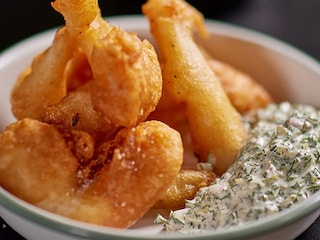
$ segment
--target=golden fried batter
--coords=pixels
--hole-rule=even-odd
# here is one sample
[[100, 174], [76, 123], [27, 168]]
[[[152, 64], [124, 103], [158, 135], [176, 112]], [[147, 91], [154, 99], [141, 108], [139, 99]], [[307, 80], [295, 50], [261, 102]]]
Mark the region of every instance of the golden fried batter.
[[100, 10], [98, 4], [98, 0], [84, 0], [80, 1], [76, 0], [56, 0], [51, 3], [52, 7], [58, 12], [62, 14], [65, 20], [66, 31], [67, 31], [70, 37], [74, 39], [77, 44], [86, 54], [88, 59], [90, 59], [92, 49], [95, 43], [100, 39], [104, 38], [112, 30], [112, 26], [111, 26], [102, 18]]
[[[90, 84], [90, 93], [93, 109], [102, 115], [106, 122], [110, 122], [114, 126], [134, 126], [137, 122], [145, 120], [150, 112], [154, 110], [160, 98], [162, 90], [162, 77], [159, 62], [153, 46], [146, 40], [141, 41], [135, 33], [128, 33], [117, 27], [113, 27], [102, 18], [98, 4], [96, 0], [77, 1], [73, 0], [57, 0], [51, 5], [65, 17], [66, 26], [57, 31], [51, 47], [34, 59], [31, 67], [25, 70], [16, 84], [11, 97], [13, 114], [19, 119], [26, 117], [40, 119], [46, 109], [57, 104], [70, 92], [85, 84]], [[69, 119], [64, 119], [60, 117], [60, 121], [65, 120], [65, 125], [69, 124]], [[88, 113], [84, 118], [96, 118]], [[82, 105], [87, 104], [83, 101]]]
[[173, 210], [183, 208], [185, 205], [185, 201], [188, 200], [193, 199], [195, 195], [201, 187], [207, 186], [211, 184], [215, 181], [215, 174], [210, 170], [202, 170], [184, 169], [180, 171], [173, 184], [169, 187], [165, 193], [161, 195], [157, 202], [152, 208], [168, 209]]
[[59, 126], [59, 128], [68, 129], [75, 129], [85, 131], [92, 135], [95, 139], [100, 140], [108, 140], [118, 130], [109, 120], [105, 118], [103, 114], [94, 110], [92, 103], [90, 91], [90, 83], [87, 84], [79, 88], [72, 92], [68, 93], [66, 97], [61, 100], [58, 104], [55, 104], [45, 109], [41, 117], [41, 121]]
[[[193, 31], [197, 29], [202, 36], [207, 35], [202, 14], [182, 0], [150, 0], [142, 6], [143, 12], [149, 19], [152, 33], [164, 58], [162, 71], [154, 47], [146, 40], [139, 39], [136, 33], [129, 33], [118, 27], [112, 26], [102, 18], [97, 0], [55, 0], [51, 5], [65, 17], [65, 26], [57, 31], [51, 46], [33, 60], [32, 65], [21, 74], [13, 90], [11, 98], [12, 110], [18, 121], [10, 125], [0, 136], [0, 185], [22, 199], [42, 208], [67, 217], [91, 223], [120, 228], [129, 228], [151, 208], [177, 209], [183, 207], [186, 199], [191, 199], [199, 189], [212, 183], [216, 176], [212, 171], [181, 169], [189, 164], [190, 155], [196, 153], [202, 162], [210, 155], [214, 156], [216, 173], [222, 174], [234, 160], [246, 137], [240, 116], [232, 104], [241, 112], [266, 104], [269, 100], [267, 93], [250, 79], [236, 70], [209, 57], [193, 40]], [[243, 83], [258, 94], [249, 99], [242, 96]]]
[[155, 109], [161, 96], [162, 88], [162, 78], [160, 66], [155, 52], [151, 44], [147, 41], [142, 41], [134, 34], [129, 34], [119, 29], [114, 29], [107, 37], [93, 48], [91, 64], [94, 77], [91, 87], [91, 94], [94, 106], [97, 110], [103, 113], [110, 121], [119, 126], [132, 126], [137, 122], [145, 120], [149, 114]]
[[40, 205], [44, 202], [54, 202], [66, 193], [74, 191], [77, 187], [77, 174], [78, 162], [72, 153], [58, 130], [53, 126], [31, 119], [24, 119], [8, 126], [5, 132], [0, 135], [0, 180], [1, 186], [17, 196], [35, 205]]
[[153, 47], [147, 40], [141, 41], [135, 33], [128, 33], [120, 28], [109, 25], [102, 17], [96, 0], [87, 0], [80, 3], [75, 0], [61, 1], [63, 0], [57, 0], [52, 3], [53, 7], [65, 17], [67, 31], [72, 39], [75, 39], [78, 45], [86, 55], [92, 71], [93, 79], [91, 85], [91, 92], [92, 102], [94, 109], [101, 113], [111, 122], [117, 126], [134, 126], [137, 122], [145, 120], [150, 112], [154, 110], [160, 98], [162, 90], [162, 77], [159, 62], [155, 51]]
[[14, 115], [17, 119], [22, 119], [27, 117], [37, 119], [39, 119], [44, 110], [48, 107], [59, 102], [67, 93], [67, 86], [65, 72], [65, 67], [70, 58], [71, 58], [74, 47], [74, 42], [69, 39], [64, 27], [63, 29], [58, 30], [51, 46], [45, 51], [37, 56], [33, 61], [31, 67], [27, 68], [20, 76], [14, 87], [11, 97], [12, 111]]
[[93, 79], [92, 72], [90, 65], [89, 65], [87, 57], [81, 49], [77, 49], [79, 50], [75, 52], [74, 51], [72, 59], [68, 62], [68, 65], [66, 66], [67, 86], [67, 92], [71, 92], [84, 85]]
[[206, 58], [209, 65], [213, 70], [217, 77], [221, 83], [223, 88], [226, 93], [232, 104], [240, 114], [244, 114], [250, 111], [265, 107], [273, 101], [272, 97], [270, 95], [264, 88], [248, 75], [223, 62], [217, 60], [207, 55]]
[[148, 17], [153, 35], [164, 59], [163, 73], [164, 87], [171, 96], [177, 102], [184, 102], [186, 105], [186, 112], [195, 151], [203, 162], [207, 159], [209, 154], [213, 154], [215, 161], [214, 171], [221, 175], [234, 161], [246, 138], [246, 133], [239, 114], [234, 108], [230, 102], [219, 81], [208, 64], [201, 51], [193, 39], [193, 32], [196, 26], [202, 34], [205, 30], [203, 22], [203, 16], [196, 10], [185, 2], [180, 0], [149, 0], [143, 7], [143, 13]]
[[[126, 128], [120, 131], [114, 140], [113, 146], [109, 152], [105, 152], [106, 163], [95, 173], [93, 177], [85, 181], [82, 177], [79, 162], [82, 156], [95, 156], [92, 152], [86, 155], [84, 150], [91, 147], [86, 144], [91, 141], [89, 136], [73, 133], [67, 137], [65, 133], [61, 134], [55, 127], [32, 119], [24, 119], [10, 125], [0, 137], [0, 178], [1, 186], [22, 199], [47, 210], [75, 219], [113, 227], [126, 228], [132, 225], [139, 219], [152, 207], [159, 197], [170, 185], [174, 180], [180, 169], [183, 157], [183, 149], [179, 133], [159, 121], [152, 121], [144, 122], [133, 128]], [[80, 145], [79, 137], [84, 141], [84, 145]]]
[[[152, 207], [159, 197], [172, 183], [180, 170], [183, 157], [183, 150], [179, 133], [166, 125], [158, 121], [148, 121], [139, 124], [136, 128], [124, 129], [116, 136], [112, 159], [109, 165], [102, 169], [84, 193], [82, 198], [87, 199], [78, 208], [74, 213], [76, 218], [84, 221], [88, 221], [88, 208], [95, 212], [92, 217], [95, 218], [95, 223], [124, 228], [129, 226], [139, 219]], [[93, 209], [96, 203], [97, 207]]]

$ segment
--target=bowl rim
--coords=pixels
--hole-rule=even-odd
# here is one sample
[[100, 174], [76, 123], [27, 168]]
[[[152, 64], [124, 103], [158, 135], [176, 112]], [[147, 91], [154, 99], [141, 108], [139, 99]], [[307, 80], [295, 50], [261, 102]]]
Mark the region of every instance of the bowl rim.
[[[47, 211], [37, 207], [22, 200], [8, 192], [0, 186], [0, 198], [1, 206], [5, 207], [8, 210], [35, 224], [41, 225], [67, 235], [69, 236], [88, 237], [99, 240], [106, 239], [107, 236], [113, 239], [185, 239], [187, 235], [177, 233], [167, 234], [163, 233], [155, 234], [143, 234], [143, 230], [131, 230], [133, 229], [124, 230], [101, 226], [83, 222], [67, 218]], [[231, 227], [226, 231], [225, 229], [221, 229], [188, 235], [188, 239], [212, 239], [212, 237], [219, 240], [228, 239], [239, 239], [262, 235], [270, 231], [282, 228], [314, 212], [319, 211], [320, 207], [320, 190], [309, 198], [302, 202], [296, 204], [290, 208], [271, 216], [266, 217], [261, 219], [238, 226]]]
[[[120, 231], [116, 229], [86, 223], [66, 218], [39, 208], [23, 201], [0, 187], [0, 205], [17, 215], [22, 216], [25, 220], [29, 220], [34, 223], [50, 228], [62, 233], [74, 236], [89, 237], [92, 239], [104, 239], [108, 237], [115, 239], [185, 239], [186, 235], [173, 233], [169, 234], [144, 235], [141, 230], [132, 230]], [[250, 237], [260, 235], [272, 230], [279, 229], [304, 217], [320, 209], [320, 190], [308, 199], [300, 203], [296, 204], [289, 209], [284, 210], [276, 215], [267, 217], [255, 222], [249, 223], [239, 226], [231, 227], [227, 232], [224, 230], [214, 230], [199, 234], [188, 235], [188, 239], [220, 239], [226, 239]], [[284, 55], [288, 56], [301, 64], [305, 65], [320, 76], [320, 67], [319, 62], [300, 50], [286, 43], [272, 37], [256, 31], [232, 24], [209, 19], [205, 19], [209, 31], [231, 37], [236, 37], [245, 41], [261, 45], [265, 48], [270, 49]], [[30, 37], [14, 45], [3, 51], [0, 55], [0, 70], [15, 60], [22, 50], [33, 45], [35, 41], [39, 41], [50, 44], [50, 40], [57, 28], [53, 28]], [[145, 30], [149, 26], [143, 15], [121, 15], [105, 18], [110, 22], [131, 31], [135, 31], [140, 29]], [[34, 46], [35, 49], [39, 46]]]

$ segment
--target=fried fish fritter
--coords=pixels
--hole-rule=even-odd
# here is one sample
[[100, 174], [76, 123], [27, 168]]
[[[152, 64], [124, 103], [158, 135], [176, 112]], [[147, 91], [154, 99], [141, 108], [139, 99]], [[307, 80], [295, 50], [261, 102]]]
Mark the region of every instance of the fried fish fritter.
[[[144, 215], [155, 203], [159, 197], [172, 183], [180, 170], [183, 158], [183, 150], [179, 133], [159, 121], [148, 121], [139, 124], [135, 127], [122, 129], [117, 135], [112, 144], [113, 147], [104, 153], [105, 163], [86, 179], [82, 179], [81, 156], [94, 157], [93, 153], [86, 155], [85, 150], [93, 149], [89, 146], [90, 138], [84, 133], [84, 138], [80, 142], [81, 134], [66, 139], [64, 134], [60, 133], [56, 127], [33, 119], [24, 119], [10, 125], [0, 137], [0, 178], [1, 186], [22, 199], [37, 206], [64, 216], [83, 221], [118, 228], [128, 228]], [[83, 146], [74, 146], [82, 142]], [[96, 161], [93, 158], [86, 161]], [[77, 142], [72, 145], [72, 140]]]
[[247, 136], [240, 115], [232, 105], [216, 76], [208, 64], [200, 49], [195, 42], [193, 38], [193, 32], [197, 29], [201, 34], [206, 35], [206, 30], [202, 14], [184, 1], [180, 0], [150, 0], [142, 6], [143, 12], [149, 20], [151, 31], [160, 50], [160, 52], [164, 60], [162, 68], [164, 87], [173, 100], [179, 103], [185, 103], [186, 107], [186, 114], [188, 121], [194, 149], [201, 161], [206, 161], [209, 155], [214, 156], [215, 162], [214, 167], [214, 171], [219, 174], [224, 173], [227, 169], [235, 160], [236, 156], [243, 145]]

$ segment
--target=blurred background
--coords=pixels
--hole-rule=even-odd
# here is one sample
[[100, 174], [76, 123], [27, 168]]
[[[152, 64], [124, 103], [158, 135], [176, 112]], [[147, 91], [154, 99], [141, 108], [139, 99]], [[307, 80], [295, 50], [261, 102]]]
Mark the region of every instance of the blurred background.
[[[273, 36], [289, 43], [304, 51], [315, 58], [320, 59], [320, 0], [189, 0], [190, 3], [196, 7], [208, 18], [232, 23], [260, 31]], [[50, 4], [51, 0], [30, 0], [26, 1], [16, 0], [0, 0], [0, 51], [25, 38], [41, 31], [63, 24], [63, 18], [51, 8]], [[99, 2], [103, 16], [109, 16], [125, 14], [141, 14], [141, 5], [146, 1], [142, 0], [100, 0]]]
[[[258, 31], [272, 36], [288, 43], [303, 51], [320, 62], [320, 0], [189, 0], [190, 3], [201, 11], [206, 18], [222, 21], [238, 25]], [[14, 44], [24, 39], [44, 30], [62, 25], [64, 22], [62, 17], [52, 9], [50, 4], [51, 0], [30, 0], [26, 1], [16, 0], [0, 0], [0, 53]], [[100, 0], [99, 3], [103, 16], [108, 16], [134, 14], [141, 14], [141, 5], [146, 1], [138, 0]], [[320, 239], [320, 220], [318, 219], [307, 231], [300, 236], [297, 240], [313, 240]], [[0, 219], [0, 239], [9, 240], [13, 239], [15, 240], [24, 239], [16, 233], [4, 222]]]

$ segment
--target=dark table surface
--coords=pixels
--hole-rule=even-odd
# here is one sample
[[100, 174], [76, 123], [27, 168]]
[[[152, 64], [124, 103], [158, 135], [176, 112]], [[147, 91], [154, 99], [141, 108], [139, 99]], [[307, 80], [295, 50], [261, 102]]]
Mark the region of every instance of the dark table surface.
[[[189, 2], [199, 9], [207, 18], [231, 23], [259, 31], [275, 37], [290, 44], [303, 51], [318, 61], [320, 60], [320, 0], [190, 0]], [[50, 0], [30, 0], [26, 1], [16, 0], [0, 0], [0, 52], [23, 39], [49, 28], [55, 27], [63, 24], [63, 18], [50, 7]], [[111, 16], [125, 14], [141, 14], [140, 6], [146, 1], [124, 0], [101, 0], [99, 2], [103, 16]], [[296, 240], [320, 240], [320, 218], [318, 218], [314, 224], [300, 236]], [[24, 239], [16, 233], [0, 218], [0, 240], [15, 240]]]

